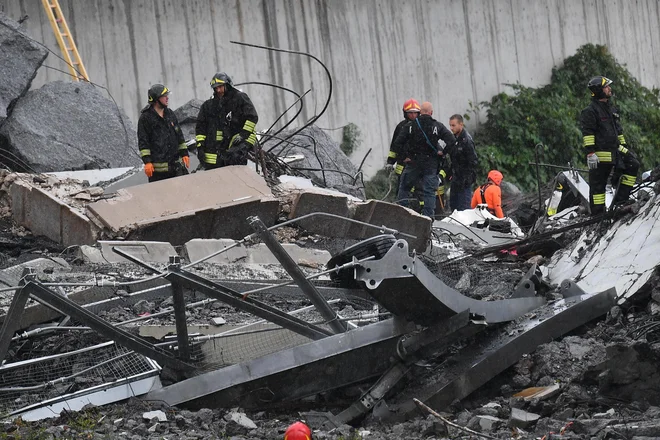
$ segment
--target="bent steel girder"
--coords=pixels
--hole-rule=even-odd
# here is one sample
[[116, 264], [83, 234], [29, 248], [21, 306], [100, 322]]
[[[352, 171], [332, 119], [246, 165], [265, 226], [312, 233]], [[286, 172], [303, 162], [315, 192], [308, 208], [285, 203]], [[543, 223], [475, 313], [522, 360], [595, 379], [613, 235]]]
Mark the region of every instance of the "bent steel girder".
[[465, 296], [448, 286], [439, 279], [418, 259], [409, 255], [407, 242], [399, 239], [381, 260], [364, 261], [356, 269], [356, 279], [363, 282], [366, 289], [375, 300], [393, 314], [422, 325], [431, 325], [438, 320], [468, 310], [472, 313], [481, 316], [490, 324], [510, 321], [544, 304], [546, 299], [539, 297], [529, 297], [492, 301], [476, 300]]
[[492, 333], [467, 347], [435, 371], [432, 378], [427, 378], [424, 383], [411, 384], [404, 392], [387, 404], [388, 408], [380, 412], [381, 418], [391, 422], [401, 421], [418, 415], [419, 411], [412, 399], [416, 398], [439, 411], [443, 409], [455, 400], [464, 398], [520, 359], [524, 354], [531, 353], [540, 345], [549, 342], [594, 319], [607, 313], [615, 303], [616, 295], [615, 287], [601, 292], [566, 298], [540, 308], [528, 317], [508, 324], [499, 331]]
[[146, 400], [164, 401], [171, 405], [184, 404], [191, 408], [222, 407], [264, 408], [275, 402], [292, 401], [308, 396], [338, 388], [382, 374], [391, 364], [391, 358], [396, 355], [400, 337], [415, 330], [414, 324], [394, 318], [324, 338], [200, 375], [151, 392], [145, 396]]

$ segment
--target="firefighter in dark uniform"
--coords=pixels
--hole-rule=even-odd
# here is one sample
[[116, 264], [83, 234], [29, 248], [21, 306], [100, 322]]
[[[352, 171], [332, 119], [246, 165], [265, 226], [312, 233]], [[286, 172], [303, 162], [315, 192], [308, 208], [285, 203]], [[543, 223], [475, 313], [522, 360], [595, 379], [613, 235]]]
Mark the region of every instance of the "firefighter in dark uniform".
[[397, 159], [399, 152], [396, 151], [395, 141], [401, 131], [406, 124], [419, 116], [421, 108], [417, 100], [411, 98], [404, 103], [403, 108], [403, 120], [399, 122], [395, 128], [392, 138], [385, 169], [389, 171], [394, 170], [399, 177], [399, 181], [404, 168], [404, 164], [397, 162]]
[[[397, 160], [399, 152], [396, 151], [395, 140], [405, 125], [410, 121], [414, 120], [419, 116], [421, 107], [418, 101], [411, 98], [405, 102], [402, 109], [404, 119], [397, 124], [394, 131], [385, 168], [389, 172], [394, 171], [397, 176], [397, 181], [395, 199], [398, 200], [398, 189], [400, 184], [401, 176], [404, 168], [404, 164]], [[413, 191], [419, 202], [420, 209], [423, 209], [424, 203], [420, 195], [420, 191], [415, 192], [414, 187], [412, 191]], [[421, 182], [419, 182], [418, 187], [421, 187]]]
[[255, 130], [258, 118], [255, 108], [247, 94], [233, 87], [232, 79], [225, 73], [218, 73], [212, 78], [210, 83], [214, 93], [212, 98], [203, 103], [198, 114], [196, 128], [197, 153], [202, 167], [207, 170], [230, 165], [247, 165], [248, 154], [256, 144], [256, 137]]
[[456, 141], [452, 133], [441, 123], [432, 118], [433, 108], [430, 102], [424, 102], [421, 106], [420, 116], [414, 120], [407, 123], [396, 138], [395, 143], [395, 148], [399, 153], [405, 166], [401, 179], [399, 190], [399, 203], [403, 206], [407, 206], [410, 198], [412, 188], [421, 178], [424, 204], [422, 214], [433, 218], [436, 201], [436, 194], [438, 187], [438, 174], [442, 152], [438, 146], [438, 141], [443, 140], [446, 145], [453, 145]]
[[613, 169], [612, 186], [617, 188], [613, 204], [617, 204], [627, 201], [631, 190], [635, 183], [640, 163], [627, 145], [620, 122], [618, 112], [609, 101], [612, 96], [611, 84], [612, 80], [602, 76], [598, 76], [591, 79], [588, 84], [592, 97], [592, 103], [581, 112], [580, 120], [583, 138], [583, 145], [586, 154], [589, 171], [590, 199], [590, 210], [592, 216], [605, 212], [605, 191], [608, 179]]
[[138, 121], [138, 144], [140, 155], [144, 163], [144, 170], [150, 182], [161, 180], [181, 175], [188, 174], [189, 160], [188, 150], [184, 140], [182, 132], [174, 112], [168, 106], [170, 89], [161, 84], [154, 84], [148, 91], [148, 104], [142, 111]]

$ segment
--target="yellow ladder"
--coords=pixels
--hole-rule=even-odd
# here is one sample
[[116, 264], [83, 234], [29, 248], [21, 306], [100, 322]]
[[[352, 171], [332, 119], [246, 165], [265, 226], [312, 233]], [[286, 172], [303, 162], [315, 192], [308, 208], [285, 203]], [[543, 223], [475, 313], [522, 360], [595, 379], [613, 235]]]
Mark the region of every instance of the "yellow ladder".
[[59, 4], [58, 0], [41, 0], [52, 27], [57, 41], [63, 55], [68, 65], [72, 77], [77, 81], [82, 79], [89, 82], [89, 78], [65, 19]]

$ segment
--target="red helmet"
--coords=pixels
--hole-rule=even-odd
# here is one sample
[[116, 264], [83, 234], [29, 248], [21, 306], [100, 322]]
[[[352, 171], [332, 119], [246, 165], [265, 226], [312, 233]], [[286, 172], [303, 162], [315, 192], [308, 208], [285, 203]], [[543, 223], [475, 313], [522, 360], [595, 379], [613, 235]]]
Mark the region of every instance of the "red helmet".
[[421, 111], [421, 107], [418, 101], [414, 99], [411, 98], [405, 102], [403, 106], [403, 110], [404, 114], [410, 112], [415, 112], [420, 113]]
[[487, 177], [497, 185], [501, 185], [500, 184], [503, 179], [503, 175], [500, 171], [496, 170], [492, 170], [488, 173]]
[[298, 421], [289, 426], [286, 431], [284, 435], [284, 440], [312, 440], [312, 434], [311, 430], [305, 423]]

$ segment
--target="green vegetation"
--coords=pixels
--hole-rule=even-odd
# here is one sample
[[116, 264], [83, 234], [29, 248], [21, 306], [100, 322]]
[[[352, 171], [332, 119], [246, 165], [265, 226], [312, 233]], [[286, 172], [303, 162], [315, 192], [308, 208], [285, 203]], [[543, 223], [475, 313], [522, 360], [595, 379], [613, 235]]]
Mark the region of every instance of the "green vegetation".
[[[490, 169], [499, 169], [507, 179], [527, 191], [536, 188], [536, 169], [528, 163], [535, 162], [535, 146], [540, 143], [543, 147], [538, 150], [539, 162], [562, 166], [567, 166], [569, 162], [576, 168], [586, 168], [579, 122], [580, 111], [589, 104], [591, 97], [586, 85], [592, 76], [603, 75], [613, 80], [614, 103], [621, 115], [621, 120], [628, 146], [636, 153], [642, 164], [640, 172], [660, 164], [660, 102], [658, 89], [649, 90], [641, 85], [624, 66], [618, 63], [605, 47], [588, 44], [578, 49], [576, 54], [566, 59], [563, 65], [553, 69], [550, 84], [535, 89], [518, 84], [508, 84], [513, 94], [500, 93], [487, 102], [472, 105], [467, 114], [486, 110], [487, 121], [472, 133], [475, 140], [480, 161], [478, 182], [484, 179]], [[380, 199], [388, 190], [387, 174], [380, 170], [369, 182], [365, 182], [367, 196]], [[556, 169], [541, 168], [541, 183], [547, 183], [558, 173]]]
[[[552, 69], [551, 84], [537, 88], [526, 87], [519, 84], [509, 85], [513, 90], [513, 96], [502, 93], [493, 97], [490, 102], [482, 102], [471, 110], [486, 109], [488, 119], [474, 134], [480, 160], [480, 176], [485, 176], [489, 169], [497, 168], [510, 180], [528, 191], [536, 186], [536, 170], [528, 164], [535, 161], [535, 145], [542, 143], [544, 148], [539, 148], [539, 162], [565, 166], [570, 163], [579, 168], [586, 168], [579, 124], [580, 111], [589, 104], [591, 97], [586, 85], [592, 76], [603, 75], [613, 80], [614, 104], [619, 110], [627, 142], [637, 154], [642, 164], [641, 171], [657, 165], [660, 154], [656, 151], [660, 143], [660, 102], [658, 89], [650, 90], [642, 86], [623, 65], [619, 64], [604, 46], [588, 45], [580, 47], [576, 54], [566, 59], [563, 66]], [[556, 174], [557, 170], [541, 168], [541, 181], [546, 182]]]
[[397, 175], [393, 172], [390, 174], [382, 168], [369, 180], [364, 182], [365, 184], [365, 194], [367, 199], [382, 200], [393, 203], [396, 195], [398, 182]]
[[340, 149], [347, 155], [345, 156], [350, 156], [359, 146], [362, 142], [361, 131], [358, 126], [353, 123], [350, 123], [343, 127], [342, 136], [342, 141], [340, 145]]

